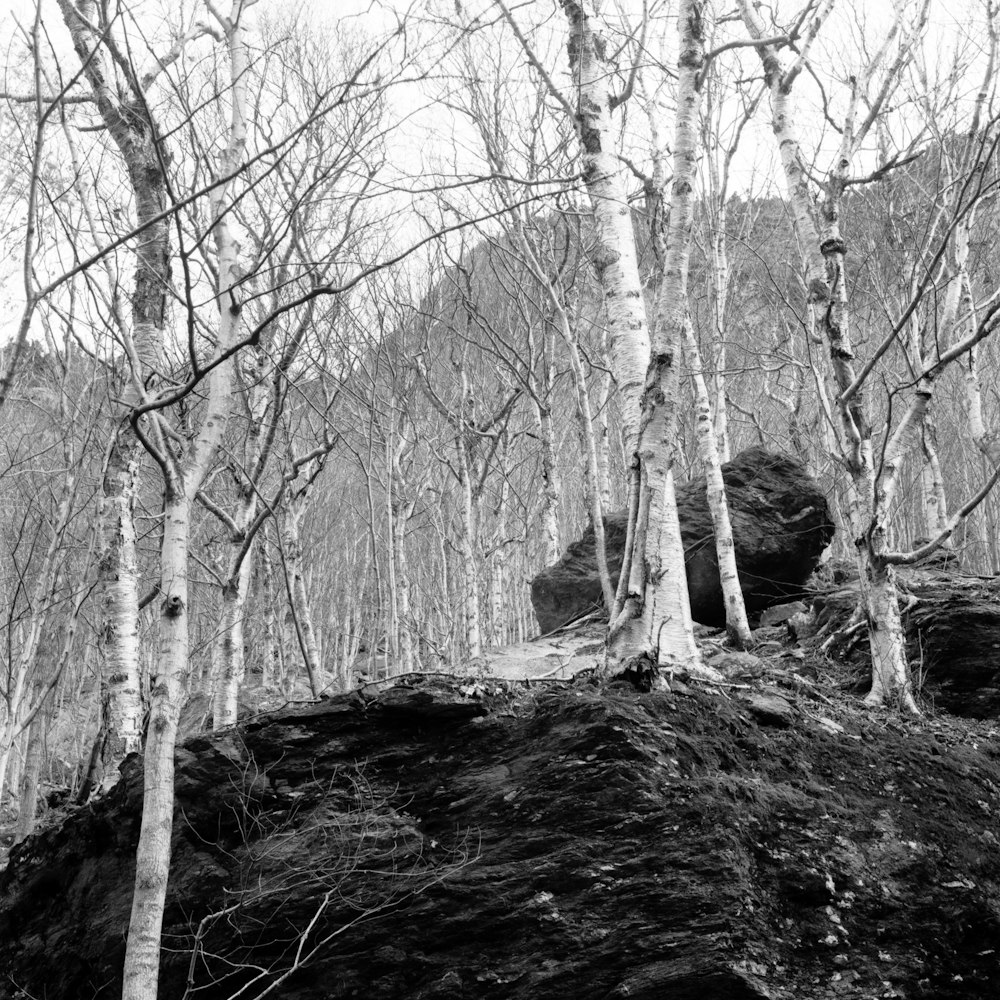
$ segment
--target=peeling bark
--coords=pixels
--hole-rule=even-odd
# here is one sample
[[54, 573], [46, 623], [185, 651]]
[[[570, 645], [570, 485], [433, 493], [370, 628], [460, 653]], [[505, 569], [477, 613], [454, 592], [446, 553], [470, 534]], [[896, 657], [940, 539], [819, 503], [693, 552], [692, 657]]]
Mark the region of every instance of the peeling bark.
[[703, 6], [695, 0], [684, 0], [678, 10], [678, 74], [670, 216], [650, 362], [644, 385], [637, 455], [639, 466], [639, 494], [630, 554], [626, 554], [627, 585], [620, 615], [609, 627], [608, 653], [610, 662], [625, 663], [640, 655], [662, 666], [699, 667], [701, 661], [694, 640], [674, 482], [677, 429], [676, 406], [681, 345], [690, 332], [687, 283], [693, 224], [693, 195], [699, 151], [697, 142], [701, 71], [704, 61]]
[[610, 83], [614, 75], [606, 59], [606, 43], [593, 22], [589, 3], [572, 0], [560, 0], [570, 28], [568, 51], [571, 70], [579, 90], [575, 122], [580, 145], [583, 177], [590, 199], [597, 237], [593, 263], [604, 294], [611, 345], [609, 358], [622, 402], [622, 416], [628, 454], [633, 454], [638, 442], [640, 403], [649, 361], [650, 341], [626, 186], [621, 172], [611, 118], [612, 102]]

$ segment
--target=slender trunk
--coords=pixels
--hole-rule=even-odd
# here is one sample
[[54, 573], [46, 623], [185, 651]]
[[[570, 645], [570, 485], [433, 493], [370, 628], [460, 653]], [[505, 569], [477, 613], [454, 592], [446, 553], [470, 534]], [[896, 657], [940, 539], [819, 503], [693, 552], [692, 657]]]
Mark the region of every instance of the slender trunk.
[[39, 782], [45, 731], [49, 725], [48, 713], [44, 708], [36, 714], [29, 730], [27, 744], [19, 785], [19, 805], [17, 822], [14, 835], [14, 842], [19, 843], [33, 832], [37, 811]]
[[396, 601], [399, 639], [398, 644], [399, 669], [403, 672], [413, 672], [415, 665], [414, 636], [410, 600], [411, 581], [405, 543], [407, 526], [415, 508], [415, 502], [408, 501], [398, 506], [393, 521], [395, 536], [394, 548]]
[[914, 714], [918, 712], [905, 662], [901, 670], [898, 662], [901, 650], [905, 650], [905, 639], [900, 614], [894, 567], [875, 559], [869, 559], [866, 566], [867, 600], [873, 671], [871, 690], [866, 697], [865, 702], [874, 706], [890, 704]]
[[145, 753], [143, 809], [137, 853], [134, 892], [128, 935], [122, 1000], [153, 1000], [157, 995], [161, 929], [170, 864], [174, 798], [174, 753], [178, 722], [188, 664], [188, 548], [190, 533], [190, 501], [183, 490], [169, 493], [165, 505], [161, 559], [161, 596], [157, 674], [150, 689], [150, 711]]
[[293, 576], [293, 598], [301, 632], [301, 641], [304, 647], [303, 654], [311, 688], [315, 697], [318, 697], [320, 691], [321, 665], [320, 648], [312, 618], [311, 608], [304, 576], [300, 573]]
[[729, 268], [726, 227], [727, 223], [727, 208], [723, 195], [718, 202], [715, 224], [715, 231], [712, 237], [713, 287], [713, 314], [715, 330], [714, 415], [714, 431], [719, 462], [726, 463], [731, 459], [726, 391], [727, 338], [725, 318], [729, 286]]
[[285, 578], [286, 587], [285, 602], [286, 610], [281, 623], [280, 657], [281, 661], [280, 687], [286, 695], [291, 696], [295, 682], [295, 675], [299, 672], [292, 666], [301, 660], [301, 650], [298, 642], [292, 605], [291, 591], [288, 586], [288, 579], [287, 574]]
[[399, 591], [397, 577], [398, 564], [396, 550], [398, 539], [396, 523], [397, 508], [394, 502], [395, 482], [394, 463], [388, 438], [386, 444], [386, 463], [389, 467], [388, 486], [385, 492], [385, 507], [387, 522], [385, 534], [389, 549], [387, 563], [387, 598], [388, 614], [385, 647], [387, 663], [394, 663], [399, 656], [400, 638]]
[[[137, 853], [133, 901], [125, 953], [122, 1000], [157, 1000], [161, 932], [170, 863], [174, 805], [174, 759], [178, 721], [189, 669], [189, 633], [188, 557], [192, 504], [219, 449], [231, 410], [232, 359], [217, 363], [206, 378], [204, 412], [181, 449], [175, 435], [175, 451], [160, 456], [165, 478], [160, 590], [159, 647], [155, 675], [151, 678], [149, 722], [145, 749], [143, 809]], [[217, 350], [220, 355], [236, 346], [241, 312], [236, 292], [240, 281], [238, 246], [229, 227], [229, 184], [222, 184], [212, 192], [209, 205], [217, 262], [216, 302], [218, 310]], [[221, 175], [234, 176], [243, 158], [246, 141], [246, 59], [241, 26], [243, 0], [235, 0], [229, 19], [212, 11], [223, 29], [229, 45], [232, 114], [227, 146], [221, 158]]]
[[102, 764], [106, 776], [112, 773], [124, 757], [140, 748], [143, 709], [139, 679], [138, 618], [138, 582], [135, 552], [134, 501], [136, 490], [137, 446], [127, 416], [163, 368], [161, 360], [170, 272], [169, 219], [163, 216], [168, 203], [164, 165], [167, 154], [150, 114], [147, 96], [138, 89], [123, 92], [111, 86], [114, 75], [96, 26], [96, 5], [92, 2], [75, 5], [69, 0], [57, 1], [92, 90], [96, 107], [125, 164], [134, 196], [136, 225], [143, 228], [136, 242], [135, 281], [131, 300], [132, 320], [131, 340], [126, 336], [126, 353], [131, 372], [110, 450], [100, 507], [101, 537], [98, 580], [102, 598], [101, 646], [104, 656], [102, 675], [103, 727]]
[[[611, 511], [614, 501], [614, 496], [611, 481], [609, 405], [612, 376], [605, 371], [599, 375], [595, 419], [594, 417], [598, 476], [598, 493], [603, 510]], [[606, 335], [606, 331], [602, 335], [602, 361], [607, 357], [603, 346]]]
[[102, 595], [103, 617], [100, 633], [100, 647], [103, 657], [101, 678], [102, 722], [100, 766], [106, 781], [116, 778], [118, 766], [126, 756], [141, 750], [144, 706], [139, 671], [139, 587], [134, 516], [135, 491], [137, 486], [135, 444], [125, 442], [123, 430], [112, 443], [112, 451], [104, 479], [104, 495], [98, 511], [101, 539], [98, 580]]
[[[926, 532], [928, 538], [932, 538], [945, 529], [947, 522], [947, 500], [942, 471], [936, 444], [936, 427], [931, 415], [926, 414], [923, 431], [923, 444], [924, 460], [921, 470], [922, 495]], [[953, 540], [948, 538], [943, 547], [953, 548]]]
[[3, 723], [0, 729], [0, 807], [2, 807], [7, 789], [13, 782], [9, 773], [14, 744], [18, 733], [18, 721], [22, 714], [27, 672], [21, 660], [13, 675], [8, 677], [8, 685], [4, 695], [4, 703]]
[[235, 724], [237, 720], [239, 695], [245, 675], [245, 654], [244, 625], [246, 602], [251, 572], [251, 560], [249, 552], [222, 589], [222, 611], [214, 648], [213, 681], [213, 729], [217, 730]]
[[461, 495], [461, 510], [459, 547], [463, 564], [464, 585], [463, 589], [466, 641], [469, 658], [474, 660], [482, 657], [482, 649], [479, 582], [475, 554], [476, 520], [470, 467], [464, 441], [459, 433], [456, 439], [456, 447]]
[[13, 729], [9, 740], [7, 730], [9, 725], [5, 724], [2, 735], [3, 741], [0, 747], [0, 808], [4, 806], [5, 791], [8, 785], [9, 773], [11, 769], [11, 760], [13, 753]]
[[727, 636], [731, 644], [741, 651], [751, 646], [752, 640], [737, 567], [732, 529], [716, 436], [712, 418], [712, 409], [697, 343], [690, 325], [684, 327], [685, 344], [689, 359], [697, 400], [697, 434], [706, 477], [708, 504], [713, 524], [718, 565], [726, 615]]
[[338, 669], [338, 674], [342, 691], [348, 691], [352, 687], [353, 681], [351, 669], [356, 653], [356, 645], [354, 637], [353, 611], [347, 610], [343, 615], [341, 627], [342, 631], [342, 639]]
[[581, 445], [585, 459], [585, 499], [595, 539], [595, 553], [605, 606], [610, 615], [615, 603], [615, 591], [607, 560], [606, 534], [604, 520], [605, 509], [602, 503], [601, 473], [598, 455], [598, 442], [595, 430], [588, 387], [576, 336], [565, 313], [561, 310], [561, 330], [570, 360], [577, 400], [577, 411], [580, 424]]
[[561, 485], [558, 472], [554, 423], [552, 418], [551, 401], [552, 385], [546, 373], [544, 400], [535, 403], [536, 428], [541, 448], [542, 478], [542, 499], [541, 532], [543, 545], [541, 558], [544, 566], [549, 566], [557, 562], [561, 554], [559, 520]]
[[490, 614], [490, 645], [495, 648], [502, 647], [504, 643], [504, 603], [503, 599], [504, 567], [504, 555], [502, 550], [496, 550], [490, 554], [490, 581], [489, 592]]
[[[855, 149], [853, 117], [857, 109], [857, 90], [852, 98], [834, 167], [827, 176], [822, 221], [809, 185], [794, 125], [790, 94], [791, 86], [773, 45], [763, 40], [766, 34], [759, 16], [747, 0], [740, 0], [741, 13], [752, 37], [759, 40], [758, 50], [771, 95], [772, 125], [782, 158], [794, 226], [806, 267], [809, 302], [825, 339], [839, 395], [836, 406], [840, 427], [841, 455], [850, 473], [849, 518], [851, 535], [856, 541], [863, 595], [869, 620], [873, 675], [872, 688], [865, 701], [873, 705], [890, 696], [908, 711], [917, 712], [911, 689], [892, 566], [888, 565], [888, 519], [899, 465], [930, 399], [930, 379], [922, 379], [910, 408], [886, 449], [881, 477], [875, 467], [871, 427], [865, 411], [864, 386], [856, 383], [845, 268], [847, 249], [839, 224], [841, 202]], [[827, 0], [815, 25], [816, 30], [832, 4]]]
[[266, 689], [276, 686], [281, 675], [280, 660], [280, 645], [278, 639], [278, 627], [275, 610], [277, 604], [274, 583], [273, 567], [268, 539], [265, 532], [258, 547], [258, 563], [260, 574], [260, 606], [263, 635], [262, 670], [261, 685]]
[[238, 508], [232, 521], [225, 581], [221, 589], [222, 608], [215, 641], [212, 648], [211, 682], [213, 706], [213, 730], [236, 724], [237, 719], [239, 694], [245, 677], [246, 659], [244, 632], [245, 612], [253, 565], [252, 559], [257, 545], [244, 548], [246, 538], [257, 513], [257, 498], [253, 485], [239, 478]]
[[303, 498], [295, 497], [290, 500], [280, 523], [284, 556], [290, 623], [307, 675], [313, 697], [319, 697], [321, 669], [319, 654], [305, 582], [300, 531], [305, 508]]

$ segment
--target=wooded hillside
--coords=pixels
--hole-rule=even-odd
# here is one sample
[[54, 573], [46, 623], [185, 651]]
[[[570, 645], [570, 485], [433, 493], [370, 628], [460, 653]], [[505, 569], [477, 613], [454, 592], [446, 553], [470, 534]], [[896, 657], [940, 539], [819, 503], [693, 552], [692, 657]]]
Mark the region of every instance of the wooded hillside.
[[[586, 537], [587, 606], [602, 605], [608, 620], [594, 668], [603, 682], [625, 675], [655, 686], [674, 676], [719, 679], [696, 640], [696, 620], [725, 626], [727, 650], [752, 652], [766, 605], [799, 596], [818, 560], [827, 615], [808, 627], [833, 632], [821, 653], [860, 655], [867, 706], [917, 716], [924, 668], [903, 568], [933, 564], [972, 578], [1000, 573], [1000, 471], [997, 242], [999, 13], [992, 0], [901, 0], [886, 7], [850, 0], [758, 4], [598, 2], [353, 4], [132, 0], [19, 0], [0, 22], [10, 31], [0, 95], [0, 442], [0, 610], [0, 827], [9, 845], [29, 838], [50, 806], [100, 800], [141, 757], [143, 806], [122, 993], [126, 1000], [155, 998], [173, 825], [177, 740], [268, 711], [419, 673], [479, 676], [500, 650], [538, 635], [531, 582]], [[731, 498], [724, 474], [742, 454], [794, 468], [801, 503], [770, 506], [767, 468], [742, 470]], [[848, 564], [855, 584], [844, 597], [830, 578]], [[698, 530], [691, 529], [689, 497], [698, 497]]]

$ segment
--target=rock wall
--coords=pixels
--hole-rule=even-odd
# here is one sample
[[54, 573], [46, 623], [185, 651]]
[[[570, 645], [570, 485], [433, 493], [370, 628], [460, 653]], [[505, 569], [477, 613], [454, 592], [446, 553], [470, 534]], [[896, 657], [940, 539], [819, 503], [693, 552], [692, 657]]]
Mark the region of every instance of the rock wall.
[[[749, 615], [754, 616], [771, 605], [798, 596], [835, 532], [825, 496], [799, 461], [755, 447], [741, 453], [723, 467], [741, 584]], [[569, 548], [561, 560], [535, 577], [531, 586], [532, 603], [543, 635], [602, 606], [602, 593], [596, 566], [593, 530], [589, 530]], [[678, 486], [677, 499], [685, 556], [685, 566], [694, 620], [703, 624], [724, 627], [725, 617], [712, 524], [703, 479]], [[614, 512], [605, 517], [607, 559], [615, 582], [621, 569], [626, 527], [626, 512]]]
[[[282, 1000], [431, 1000], [655, 1000], [662, 997], [744, 1000], [899, 997], [945, 1000], [1000, 996], [1000, 850], [993, 832], [1000, 803], [1000, 769], [984, 735], [935, 721], [891, 725], [859, 708], [803, 701], [789, 689], [780, 727], [732, 693], [604, 691], [587, 684], [524, 688], [425, 685], [388, 690], [375, 699], [347, 696], [190, 741], [178, 752], [178, 798], [160, 988], [164, 1000], [258, 997], [269, 985]], [[0, 996], [74, 1000], [111, 1000], [121, 996], [121, 966], [140, 814], [141, 769], [134, 762], [120, 787], [18, 847], [0, 878]], [[310, 961], [279, 985], [301, 941]]]

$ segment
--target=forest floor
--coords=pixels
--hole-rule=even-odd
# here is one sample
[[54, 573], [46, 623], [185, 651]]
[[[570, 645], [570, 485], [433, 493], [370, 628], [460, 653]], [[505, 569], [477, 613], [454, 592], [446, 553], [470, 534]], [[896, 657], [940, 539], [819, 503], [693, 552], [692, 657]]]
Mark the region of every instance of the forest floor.
[[[1000, 996], [1000, 750], [997, 720], [973, 721], [931, 712], [918, 719], [862, 707], [857, 676], [811, 649], [787, 645], [782, 629], [758, 630], [758, 655], [728, 654], [709, 636], [704, 650], [725, 679], [716, 685], [674, 678], [669, 689], [641, 694], [622, 682], [601, 686], [589, 678], [520, 684], [487, 677], [412, 679], [387, 691], [346, 695], [190, 740], [178, 754], [178, 802], [162, 996], [223, 1000], [245, 986], [252, 997], [289, 968], [299, 943], [322, 944], [307, 964], [279, 987], [284, 1000], [361, 996], [383, 998], [712, 998], [989, 998]], [[115, 996], [131, 882], [142, 774], [134, 765], [116, 789], [15, 849], [0, 879], [0, 981], [51, 1000]]]

